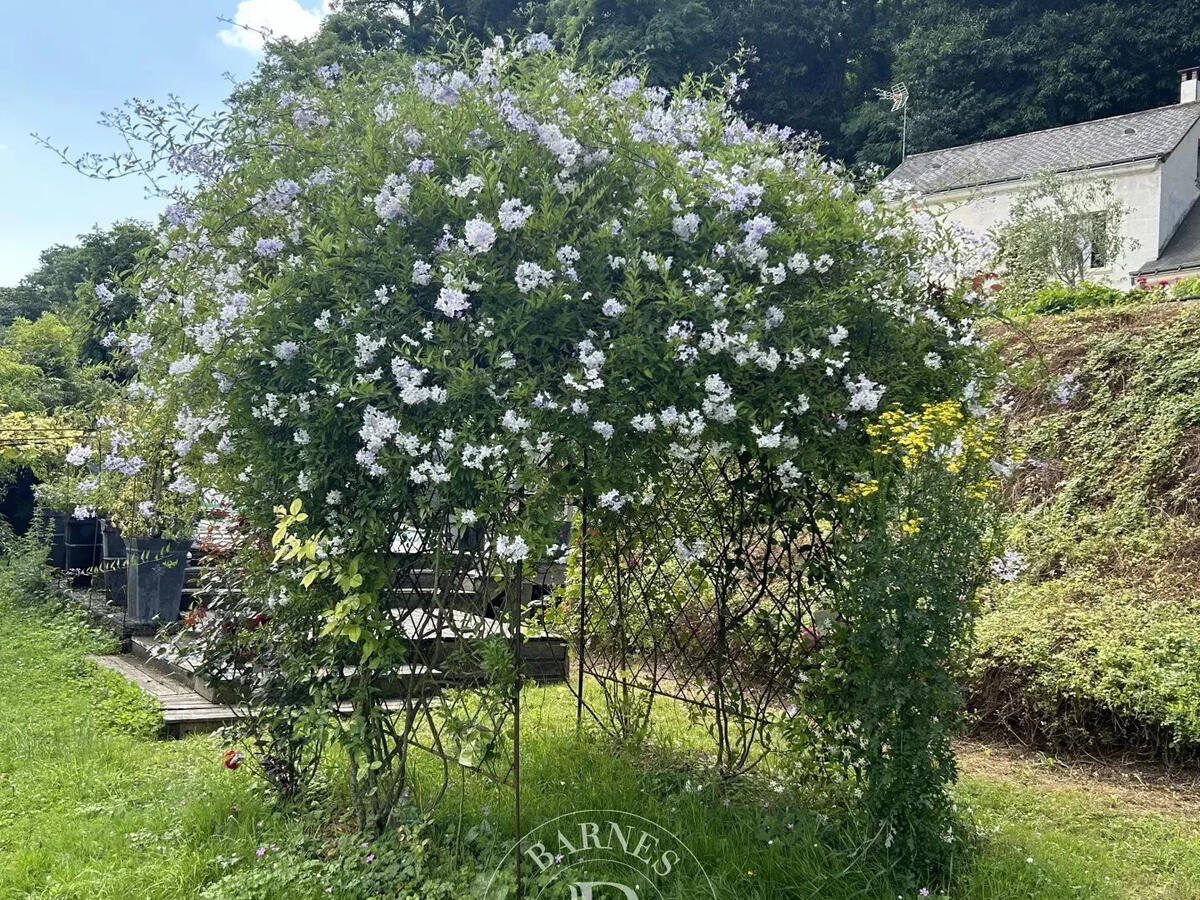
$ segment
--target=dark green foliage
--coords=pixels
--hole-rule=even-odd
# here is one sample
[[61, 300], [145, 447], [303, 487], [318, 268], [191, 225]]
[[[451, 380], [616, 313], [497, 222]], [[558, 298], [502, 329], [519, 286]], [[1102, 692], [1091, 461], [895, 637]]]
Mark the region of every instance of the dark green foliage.
[[[137, 260], [139, 253], [154, 243], [154, 236], [148, 228], [140, 223], [129, 221], [118, 223], [106, 230], [97, 229], [79, 236], [77, 245], [56, 244], [42, 251], [38, 268], [21, 280], [16, 286], [0, 288], [0, 330], [19, 317], [35, 319], [43, 312], [50, 311], [66, 316], [75, 308], [77, 288], [84, 282], [101, 282], [128, 271]], [[104, 314], [105, 324], [111, 326], [124, 320], [132, 311], [132, 299], [125, 299]], [[92, 359], [102, 357], [96, 349], [88, 349]], [[85, 310], [90, 316], [95, 314], [89, 307]]]
[[283, 42], [265, 69], [274, 80], [307, 79], [320, 64], [356, 65], [375, 50], [398, 47], [420, 52], [441, 44], [440, 16], [453, 21], [456, 28], [479, 38], [538, 28], [565, 42], [579, 42], [586, 55], [597, 61], [646, 66], [651, 82], [670, 86], [689, 73], [703, 73], [731, 61], [743, 46], [752, 51], [744, 62], [750, 84], [740, 103], [750, 117], [821, 135], [829, 151], [847, 160], [889, 166], [899, 163], [901, 117], [875, 96], [874, 90], [904, 80], [910, 88], [908, 151], [918, 152], [1170, 104], [1177, 100], [1176, 68], [1200, 61], [1200, 29], [1192, 6], [1183, 0], [1124, 2], [1117, 0], [993, 0], [901, 2], [897, 0], [746, 0], [736, 3], [719, 0], [531, 0], [444, 0], [439, 4], [402, 0], [346, 0], [313, 41], [298, 45]]
[[[906, 81], [911, 89], [909, 153], [941, 148], [1170, 104], [1178, 100], [1175, 70], [1200, 58], [1200, 35], [1193, 7], [1180, 1], [1119, 3], [1112, 0], [1056, 0], [1050, 3], [1009, 0], [1005, 2], [928, 0], [904, 5], [891, 47], [892, 79]], [[880, 121], [876, 102], [860, 96], [861, 107], [853, 115], [848, 144], [860, 158], [892, 164], [900, 161], [886, 138], [899, 123]]]

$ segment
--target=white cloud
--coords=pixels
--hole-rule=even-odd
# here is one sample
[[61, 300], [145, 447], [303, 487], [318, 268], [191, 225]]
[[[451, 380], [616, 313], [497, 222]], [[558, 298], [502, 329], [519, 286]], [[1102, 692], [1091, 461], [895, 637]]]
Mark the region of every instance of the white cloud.
[[328, 13], [329, 0], [317, 4], [310, 0], [283, 0], [240, 0], [233, 18], [234, 24], [218, 32], [219, 39], [226, 45], [246, 50], [256, 54], [262, 51], [264, 44], [263, 32], [269, 32], [272, 37], [300, 40], [311, 36], [317, 32], [324, 17]]

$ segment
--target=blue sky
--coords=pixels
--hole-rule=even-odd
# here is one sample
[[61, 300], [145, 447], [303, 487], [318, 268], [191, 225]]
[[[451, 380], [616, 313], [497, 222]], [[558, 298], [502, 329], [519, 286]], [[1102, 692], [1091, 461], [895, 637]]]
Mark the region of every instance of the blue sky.
[[10, 285], [36, 266], [39, 251], [53, 243], [70, 242], [78, 233], [128, 217], [154, 218], [163, 202], [146, 198], [143, 185], [131, 181], [97, 182], [72, 171], [29, 136], [34, 131], [74, 151], [108, 152], [121, 149], [116, 135], [96, 123], [101, 112], [116, 107], [126, 98], [163, 99], [172, 92], [204, 108], [215, 108], [230, 90], [228, 75], [243, 79], [253, 71], [260, 47], [253, 33], [229, 28], [219, 17], [271, 28], [275, 33], [301, 38], [316, 28], [322, 13], [322, 0], [27, 0], [5, 4], [5, 25], [0, 31], [0, 285]]

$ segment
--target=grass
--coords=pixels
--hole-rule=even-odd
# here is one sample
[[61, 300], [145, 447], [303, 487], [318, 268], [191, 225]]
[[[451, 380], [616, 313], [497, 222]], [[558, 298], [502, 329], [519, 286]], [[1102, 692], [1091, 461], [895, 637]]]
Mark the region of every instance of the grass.
[[[84, 660], [86, 654], [111, 649], [104, 640], [64, 611], [25, 607], [0, 599], [0, 898], [213, 898], [218, 900], [322, 897], [328, 885], [337, 897], [462, 897], [453, 887], [491, 869], [511, 838], [511, 794], [476, 778], [457, 781], [436, 811], [424, 881], [414, 888], [411, 862], [395, 866], [395, 883], [384, 892], [360, 874], [370, 867], [359, 860], [339, 868], [329, 860], [337, 839], [336, 784], [317, 813], [273, 809], [247, 768], [231, 773], [220, 766], [221, 744], [208, 736], [167, 742], [153, 738], [153, 719], [134, 688]], [[634, 764], [593, 737], [573, 734], [574, 705], [562, 688], [538, 689], [526, 699], [523, 762], [525, 821], [533, 825], [574, 808], [616, 808], [636, 812], [672, 830], [696, 853], [722, 899], [799, 898], [890, 900], [898, 895], [886, 877], [855, 849], [859, 836], [785, 793], [754, 785], [727, 792], [695, 776], [695, 747], [683, 722], [668, 730], [675, 742]], [[979, 851], [960, 854], [951, 897], [960, 900], [1012, 898], [1200, 898], [1200, 826], [1184, 812], [1152, 810], [1100, 796], [1086, 786], [1049, 787], [991, 774], [966, 775], [957, 796], [980, 830]], [[366, 854], [343, 839], [342, 853]], [[678, 896], [703, 896], [680, 884]]]
[[252, 856], [257, 845], [284, 837], [295, 825], [272, 815], [249, 779], [221, 768], [219, 748], [209, 736], [170, 743], [153, 739], [138, 692], [118, 677], [87, 662], [84, 655], [114, 649], [71, 615], [20, 609], [0, 598], [0, 809], [0, 898], [88, 898], [92, 900], [195, 897], [197, 887], [219, 876], [218, 856]]

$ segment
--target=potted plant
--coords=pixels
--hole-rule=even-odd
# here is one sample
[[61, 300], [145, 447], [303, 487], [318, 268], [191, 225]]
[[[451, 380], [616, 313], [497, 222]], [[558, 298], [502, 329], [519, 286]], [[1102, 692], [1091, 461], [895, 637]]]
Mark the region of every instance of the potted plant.
[[[127, 570], [125, 582], [128, 618], [133, 626], [168, 626], [179, 620], [188, 561], [201, 502], [195, 483], [176, 468], [174, 455], [163, 434], [151, 420], [134, 421], [131, 411], [121, 410], [125, 414], [102, 419], [97, 430], [96, 475], [80, 482], [86, 489], [79, 500], [104, 511], [107, 527], [105, 533], [110, 553], [115, 552], [118, 540], [124, 543]], [[85, 463], [83, 450], [73, 457]]]

